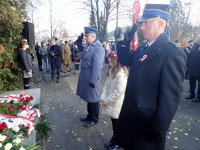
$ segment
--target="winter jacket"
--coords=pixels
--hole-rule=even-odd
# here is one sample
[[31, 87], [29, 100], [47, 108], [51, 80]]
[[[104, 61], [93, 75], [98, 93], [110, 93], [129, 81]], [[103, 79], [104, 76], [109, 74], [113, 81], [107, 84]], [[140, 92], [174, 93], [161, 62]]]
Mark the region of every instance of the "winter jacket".
[[39, 49], [39, 54], [40, 54], [42, 59], [44, 59], [48, 58], [48, 50], [47, 52], [48, 47], [46, 46], [41, 46]]
[[124, 95], [127, 82], [127, 77], [125, 74], [124, 70], [121, 68], [114, 79], [111, 76], [111, 72], [109, 72], [109, 74], [106, 79], [103, 90], [101, 97], [101, 100], [103, 100], [106, 106], [107, 107], [102, 110], [104, 114], [112, 118], [117, 119], [119, 118], [119, 116], [121, 109], [124, 98]]
[[21, 69], [22, 70], [26, 70], [24, 71], [28, 72], [32, 69], [33, 65], [32, 67], [32, 62], [30, 54], [27, 50], [19, 49], [17, 53], [17, 60], [20, 65]]

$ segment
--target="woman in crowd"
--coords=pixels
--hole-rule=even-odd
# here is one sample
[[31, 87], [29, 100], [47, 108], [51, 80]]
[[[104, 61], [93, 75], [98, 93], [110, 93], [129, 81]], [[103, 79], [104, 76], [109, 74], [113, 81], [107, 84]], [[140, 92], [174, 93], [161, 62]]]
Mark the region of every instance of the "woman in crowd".
[[104, 146], [110, 150], [114, 150], [119, 148], [115, 143], [115, 138], [116, 128], [118, 120], [122, 105], [124, 97], [125, 90], [127, 82], [128, 72], [127, 68], [120, 65], [117, 59], [117, 55], [113, 51], [109, 51], [108, 54], [108, 59], [109, 67], [106, 79], [101, 97], [101, 102], [100, 102], [102, 110], [103, 113], [108, 116], [111, 117], [113, 131], [113, 135], [109, 142], [107, 142]]
[[23, 78], [24, 89], [30, 89], [30, 83], [32, 75], [32, 62], [31, 57], [28, 51], [26, 50], [30, 47], [29, 46], [26, 40], [21, 40], [20, 43], [19, 48], [17, 54], [17, 61], [19, 62], [21, 70], [22, 70]]

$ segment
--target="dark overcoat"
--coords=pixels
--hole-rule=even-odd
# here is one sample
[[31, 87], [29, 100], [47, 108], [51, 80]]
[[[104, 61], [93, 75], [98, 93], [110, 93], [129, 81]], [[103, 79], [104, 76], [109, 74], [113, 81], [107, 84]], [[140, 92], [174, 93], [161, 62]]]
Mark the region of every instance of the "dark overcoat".
[[29, 72], [32, 68], [33, 66], [30, 54], [27, 50], [19, 49], [17, 53], [17, 60], [19, 63], [22, 71], [23, 70], [27, 72]]
[[[62, 49], [59, 45], [55, 44], [57, 45], [52, 45], [50, 48], [50, 52], [48, 53], [50, 53], [51, 65], [52, 68], [56, 68], [60, 69], [61, 68], [62, 58]], [[53, 52], [54, 54], [55, 55], [51, 55]]]
[[[103, 64], [104, 64], [105, 51], [102, 45], [99, 41], [95, 41], [94, 43], [85, 46], [81, 55], [81, 69], [78, 82], [77, 88], [77, 92], [76, 94], [82, 99], [87, 102], [96, 102], [100, 100], [101, 90], [101, 80]], [[92, 83], [95, 85], [95, 88], [90, 87], [89, 84]]]
[[191, 76], [200, 77], [200, 43], [196, 43], [193, 48], [190, 54], [188, 71]]
[[166, 133], [169, 128], [171, 122], [178, 107], [183, 87], [184, 74], [186, 69], [186, 56], [182, 48], [178, 47], [169, 41], [167, 35], [161, 34], [157, 40], [150, 46], [144, 54], [140, 54], [143, 48], [141, 47], [134, 53], [130, 55], [130, 50], [123, 45], [122, 44], [117, 46], [118, 53], [118, 57], [121, 64], [125, 65], [130, 66], [130, 71], [127, 84], [124, 101], [120, 115], [119, 120], [116, 137], [117, 137], [117, 143], [126, 150], [164, 150], [166, 137]]

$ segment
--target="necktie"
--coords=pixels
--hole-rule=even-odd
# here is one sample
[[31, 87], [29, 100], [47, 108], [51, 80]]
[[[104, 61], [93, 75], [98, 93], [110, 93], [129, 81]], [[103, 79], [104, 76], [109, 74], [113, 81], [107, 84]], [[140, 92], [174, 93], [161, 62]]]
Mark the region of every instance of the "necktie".
[[140, 57], [142, 57], [148, 48], [149, 46], [147, 42], [144, 47], [142, 49], [140, 55]]
[[147, 42], [143, 50], [143, 52], [144, 54], [149, 47], [149, 44]]

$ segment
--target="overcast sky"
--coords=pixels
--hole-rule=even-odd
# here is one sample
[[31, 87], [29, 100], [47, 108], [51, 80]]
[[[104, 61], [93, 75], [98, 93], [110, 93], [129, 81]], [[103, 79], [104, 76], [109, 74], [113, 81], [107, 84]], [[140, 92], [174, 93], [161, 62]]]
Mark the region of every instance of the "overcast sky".
[[[58, 0], [54, 1], [52, 0], [53, 6], [53, 20], [56, 20], [56, 22], [62, 22], [65, 27], [70, 34], [79, 34], [83, 32], [83, 28], [84, 26], [88, 26], [89, 22], [89, 18], [88, 15], [85, 10], [81, 10], [82, 5], [80, 4], [82, 3], [77, 3], [76, 0]], [[35, 31], [36, 35], [39, 31], [46, 30], [50, 30], [49, 15], [49, 11], [50, 9], [48, 0], [42, 0], [41, 4], [37, 6], [37, 8], [34, 12], [34, 17]], [[169, 0], [140, 0], [141, 5], [141, 9], [143, 9], [144, 5], [146, 2], [151, 3], [168, 3], [171, 1]], [[121, 9], [127, 9], [131, 7], [132, 3], [135, 0], [122, 0]], [[131, 21], [130, 18], [126, 17], [123, 20], [122, 17], [119, 21], [119, 26], [124, 26], [131, 25]], [[108, 30], [111, 31], [111, 30], [115, 29], [115, 20], [113, 20], [110, 24], [109, 22]], [[184, 3], [189, 1], [191, 0], [180, 0], [185, 2], [182, 3]], [[195, 1], [199, 3], [199, 0], [192, 0], [193, 2]], [[141, 13], [142, 15], [142, 10]]]

